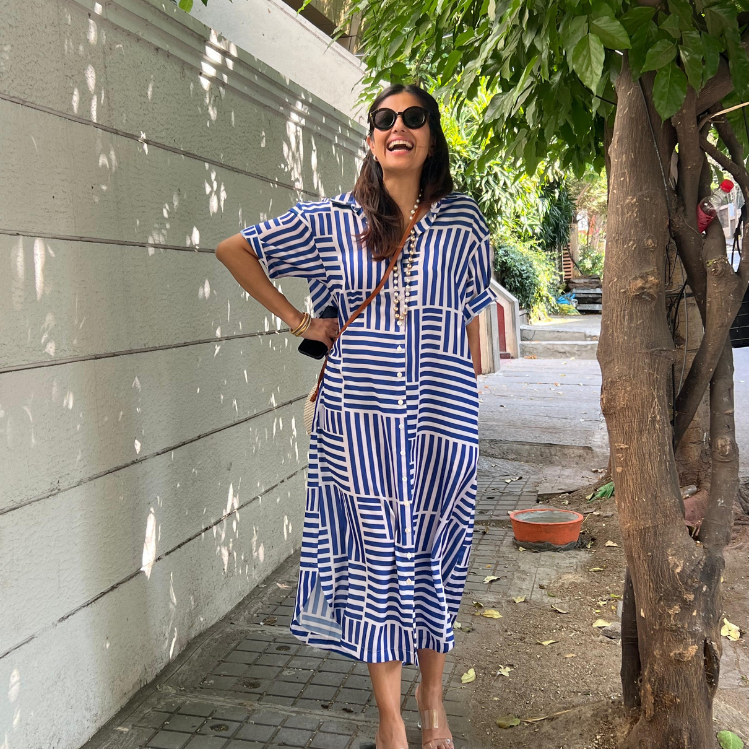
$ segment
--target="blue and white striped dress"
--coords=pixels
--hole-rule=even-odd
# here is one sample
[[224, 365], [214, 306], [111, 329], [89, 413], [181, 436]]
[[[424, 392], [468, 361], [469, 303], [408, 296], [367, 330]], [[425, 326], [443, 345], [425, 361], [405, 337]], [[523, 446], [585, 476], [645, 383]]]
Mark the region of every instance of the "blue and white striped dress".
[[[338, 340], [331, 351], [316, 408], [311, 438], [299, 587], [290, 631], [305, 642], [368, 662], [416, 661], [416, 649], [425, 648], [447, 653], [454, 645], [453, 624], [465, 584], [473, 529], [478, 449], [478, 395], [465, 325], [496, 298], [490, 287], [492, 255], [486, 223], [474, 199], [455, 192], [437, 202], [416, 225], [416, 254], [407, 298], [408, 318], [398, 323], [393, 314], [394, 279], [391, 274], [381, 292]], [[367, 227], [363, 211], [350, 193], [333, 199], [299, 204], [281, 217], [244, 229], [243, 234], [272, 279], [295, 275], [308, 279], [316, 313], [332, 302], [338, 305], [340, 326], [375, 288], [388, 263], [374, 260], [355, 238]]]

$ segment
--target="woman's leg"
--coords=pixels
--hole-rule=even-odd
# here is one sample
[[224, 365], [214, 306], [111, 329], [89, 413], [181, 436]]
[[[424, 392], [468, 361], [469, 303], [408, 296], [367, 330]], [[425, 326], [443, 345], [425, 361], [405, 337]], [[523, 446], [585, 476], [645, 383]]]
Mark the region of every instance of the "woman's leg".
[[401, 678], [402, 664], [399, 660], [380, 663], [367, 663], [369, 670], [379, 714], [379, 725], [376, 741], [378, 749], [407, 749], [408, 745], [406, 735], [405, 726], [401, 716]]
[[418, 659], [421, 676], [421, 681], [417, 689], [416, 696], [421, 717], [423, 746], [429, 749], [453, 749], [452, 735], [449, 729], [443, 705], [443, 685], [442, 681], [445, 661], [445, 654], [429, 649], [418, 649]]

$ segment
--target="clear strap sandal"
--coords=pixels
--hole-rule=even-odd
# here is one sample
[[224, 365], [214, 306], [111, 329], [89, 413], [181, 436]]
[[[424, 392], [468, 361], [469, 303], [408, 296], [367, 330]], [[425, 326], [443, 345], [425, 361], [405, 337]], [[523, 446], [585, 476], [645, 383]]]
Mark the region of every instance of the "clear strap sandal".
[[[447, 717], [443, 704], [437, 709], [432, 709], [422, 710], [419, 708], [420, 721], [416, 726], [422, 730], [434, 730], [447, 732], [449, 729]], [[445, 735], [444, 737], [436, 738], [422, 743], [422, 749], [454, 749], [453, 739]]]

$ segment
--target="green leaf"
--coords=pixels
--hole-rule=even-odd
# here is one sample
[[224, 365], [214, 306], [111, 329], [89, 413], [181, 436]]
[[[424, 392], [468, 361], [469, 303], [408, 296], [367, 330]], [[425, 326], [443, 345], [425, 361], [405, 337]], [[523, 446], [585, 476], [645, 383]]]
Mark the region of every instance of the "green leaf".
[[717, 73], [720, 60], [720, 54], [723, 50], [723, 45], [719, 39], [703, 32], [701, 36], [703, 41], [705, 61], [705, 67], [703, 79], [703, 86]]
[[635, 80], [640, 76], [642, 68], [645, 62], [645, 57], [652, 46], [658, 33], [658, 29], [654, 22], [651, 21], [646, 25], [640, 27], [631, 37], [632, 45], [629, 55], [629, 60]]
[[403, 78], [409, 74], [409, 68], [401, 61], [397, 62], [391, 67], [390, 72], [391, 77], [399, 78]]
[[600, 39], [597, 35], [589, 33], [578, 42], [574, 49], [572, 57], [572, 66], [585, 86], [594, 90], [601, 76], [605, 55], [605, 51]]
[[591, 12], [591, 17], [594, 19], [598, 19], [604, 17], [615, 18], [615, 14], [612, 8], [605, 2], [602, 0], [601, 1], [594, 3]]
[[463, 57], [463, 52], [460, 50], [453, 50], [448, 57], [444, 68], [441, 72], [441, 79], [443, 83], [447, 82], [461, 58]]
[[597, 34], [604, 46], [613, 49], [623, 50], [631, 47], [629, 36], [620, 22], [613, 18], [605, 16], [603, 16], [591, 21], [590, 28], [591, 32]]
[[392, 41], [390, 45], [388, 50], [388, 54], [390, 57], [394, 57], [402, 45], [405, 40], [405, 34], [398, 34]]
[[619, 20], [631, 37], [637, 30], [648, 23], [654, 17], [656, 10], [654, 7], [643, 7], [641, 6], [632, 8], [623, 15]]
[[658, 70], [669, 64], [675, 58], [677, 50], [676, 46], [673, 42], [666, 40], [660, 40], [653, 45], [647, 52], [641, 71], [642, 73], [653, 70]]
[[678, 39], [681, 35], [680, 21], [678, 15], [669, 15], [660, 25], [660, 29], [671, 35], [674, 39]]
[[727, 2], [721, 1], [710, 6], [704, 9], [704, 16], [708, 31], [712, 36], [719, 36], [723, 31], [736, 26], [736, 11]]
[[465, 45], [468, 41], [472, 39], [475, 35], [473, 30], [467, 30], [459, 35], [455, 41], [454, 45], [456, 48]]
[[734, 86], [737, 93], [742, 97], [746, 95], [749, 88], [749, 60], [746, 52], [741, 43], [741, 39], [738, 32], [734, 27], [726, 31], [725, 35], [729, 57], [729, 68]]
[[188, 13], [192, 10], [193, 4], [193, 0], [179, 0], [179, 8]]
[[560, 33], [563, 45], [566, 50], [568, 56], [572, 55], [576, 46], [579, 42], [588, 32], [587, 16], [576, 16], [568, 22], [563, 21]]
[[653, 101], [657, 111], [663, 120], [667, 120], [680, 109], [686, 95], [687, 87], [687, 79], [682, 70], [672, 61], [658, 71], [653, 88]]
[[696, 92], [700, 91], [702, 86], [703, 60], [702, 55], [697, 55], [689, 49], [684, 47], [680, 47], [679, 51], [682, 62], [689, 84], [694, 88]]
[[681, 30], [687, 30], [692, 28], [692, 17], [693, 11], [689, 0], [668, 0], [668, 6], [672, 15], [678, 16], [682, 23]]
[[718, 740], [722, 749], [743, 749], [745, 743], [734, 733], [728, 730], [724, 730], [717, 733]]

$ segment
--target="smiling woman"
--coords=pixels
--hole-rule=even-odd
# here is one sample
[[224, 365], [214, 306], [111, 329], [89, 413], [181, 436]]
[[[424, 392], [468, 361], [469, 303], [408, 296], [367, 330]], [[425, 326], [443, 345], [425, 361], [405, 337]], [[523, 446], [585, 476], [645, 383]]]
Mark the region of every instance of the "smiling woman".
[[[477, 314], [496, 299], [490, 287], [492, 255], [486, 223], [473, 199], [453, 191], [448, 150], [435, 100], [416, 86], [393, 86], [379, 95], [369, 114], [368, 152], [353, 192], [320, 202], [299, 204], [279, 218], [253, 226], [219, 244], [217, 255], [249, 293], [288, 324], [293, 334], [324, 343], [329, 350], [312, 421], [304, 530], [298, 592], [291, 630], [301, 641], [368, 662], [380, 717], [376, 749], [402, 749], [408, 745], [401, 713], [401, 663], [418, 662], [422, 677], [417, 693], [425, 749], [452, 749], [452, 740], [441, 698], [445, 654], [454, 647], [453, 626], [467, 574], [475, 507], [478, 448], [478, 398], [475, 376], [480, 370]], [[313, 318], [296, 310], [265, 276], [299, 276], [307, 278], [317, 313], [332, 303], [338, 307], [338, 319]]]

